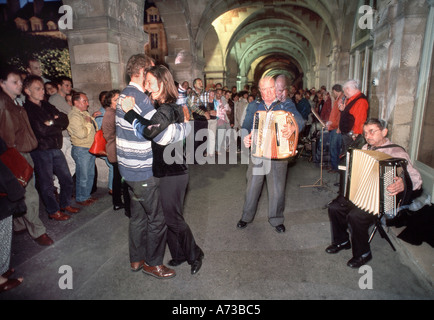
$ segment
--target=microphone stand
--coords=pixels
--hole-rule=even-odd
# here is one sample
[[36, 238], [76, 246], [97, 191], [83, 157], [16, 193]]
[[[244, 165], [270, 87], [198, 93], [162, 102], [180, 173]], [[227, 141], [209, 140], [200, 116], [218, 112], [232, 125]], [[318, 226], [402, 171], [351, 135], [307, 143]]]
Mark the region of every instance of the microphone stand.
[[321, 152], [320, 171], [320, 178], [312, 185], [300, 186], [301, 188], [316, 187], [321, 187], [323, 184], [323, 144], [324, 140], [323, 139], [324, 133], [324, 129], [326, 126], [317, 113], [313, 108], [312, 111], [312, 112], [318, 120], [321, 125]]

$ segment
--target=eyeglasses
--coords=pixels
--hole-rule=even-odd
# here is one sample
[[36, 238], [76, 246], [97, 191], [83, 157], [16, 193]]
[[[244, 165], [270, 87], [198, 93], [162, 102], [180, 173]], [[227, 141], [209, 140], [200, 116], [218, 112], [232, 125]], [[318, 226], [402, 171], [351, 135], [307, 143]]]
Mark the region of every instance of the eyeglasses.
[[364, 132], [364, 136], [366, 136], [370, 135], [370, 136], [374, 135], [377, 131], [381, 131], [381, 129], [377, 129], [377, 130], [372, 129], [368, 131], [366, 131]]

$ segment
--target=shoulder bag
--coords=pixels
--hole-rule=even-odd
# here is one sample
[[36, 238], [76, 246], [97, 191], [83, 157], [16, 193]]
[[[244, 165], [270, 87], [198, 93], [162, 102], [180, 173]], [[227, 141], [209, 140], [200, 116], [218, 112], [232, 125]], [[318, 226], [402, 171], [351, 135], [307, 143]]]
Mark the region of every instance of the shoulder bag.
[[95, 135], [93, 144], [89, 150], [89, 152], [97, 156], [107, 156], [106, 148], [106, 144], [107, 142], [103, 135], [103, 131], [102, 130], [98, 130]]

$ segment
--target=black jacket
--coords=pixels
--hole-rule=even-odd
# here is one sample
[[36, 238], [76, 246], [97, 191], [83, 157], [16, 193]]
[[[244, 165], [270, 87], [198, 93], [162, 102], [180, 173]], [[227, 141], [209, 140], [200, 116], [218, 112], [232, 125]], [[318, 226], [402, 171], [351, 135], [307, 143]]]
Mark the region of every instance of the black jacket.
[[[63, 144], [63, 138], [62, 131], [68, 127], [69, 123], [67, 115], [61, 112], [48, 102], [42, 100], [42, 104], [40, 107], [27, 99], [24, 106], [27, 112], [31, 126], [38, 141], [38, 150], [61, 149]], [[49, 126], [45, 125], [45, 121], [53, 120], [53, 125]], [[58, 116], [57, 120], [54, 116]]]
[[[173, 104], [156, 105], [157, 111], [150, 120], [148, 120], [142, 117], [133, 110], [130, 111], [124, 116], [125, 120], [132, 124], [135, 119], [136, 119], [146, 127], [141, 133], [146, 139], [151, 140], [167, 128], [171, 123], [180, 123], [184, 122], [184, 114], [181, 106]], [[167, 147], [158, 144], [152, 141], [153, 161], [153, 175], [160, 178], [166, 176], [171, 176], [184, 174], [188, 173], [188, 167], [186, 163], [183, 141], [177, 142], [179, 145], [173, 148], [172, 157], [176, 159], [175, 163], [171, 164], [167, 164], [164, 159], [164, 152]], [[178, 153], [182, 149], [182, 154]]]

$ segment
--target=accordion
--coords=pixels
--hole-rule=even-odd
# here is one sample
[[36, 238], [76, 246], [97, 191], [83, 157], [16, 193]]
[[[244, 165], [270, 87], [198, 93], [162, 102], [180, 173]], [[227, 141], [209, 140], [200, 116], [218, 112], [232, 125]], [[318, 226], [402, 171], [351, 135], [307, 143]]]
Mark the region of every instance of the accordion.
[[[261, 158], [274, 159], [285, 159], [297, 155], [297, 148], [299, 132], [297, 124], [294, 117], [290, 112], [280, 110], [278, 111], [272, 111], [268, 112], [264, 111], [257, 111], [254, 116], [252, 140], [252, 156]], [[281, 132], [286, 124], [291, 125], [295, 125], [296, 130], [292, 136], [288, 139], [283, 138]]]
[[382, 152], [365, 150], [349, 149], [346, 160], [346, 164], [345, 185], [344, 190], [346, 199], [350, 201], [359, 208], [373, 215], [385, 215], [393, 217], [397, 215], [399, 203], [396, 196], [390, 196], [386, 189], [389, 185], [395, 183], [394, 178], [398, 176], [399, 170], [406, 167], [407, 163], [406, 159], [394, 158]]

